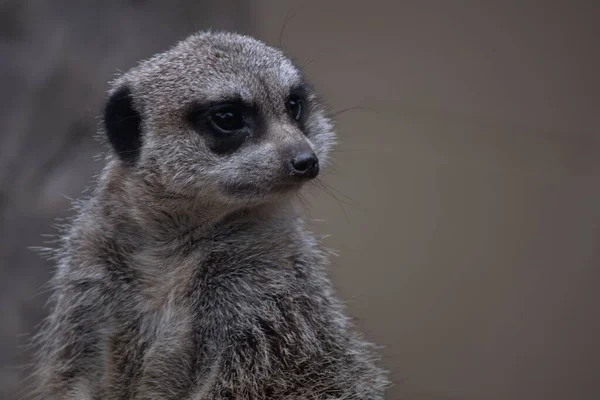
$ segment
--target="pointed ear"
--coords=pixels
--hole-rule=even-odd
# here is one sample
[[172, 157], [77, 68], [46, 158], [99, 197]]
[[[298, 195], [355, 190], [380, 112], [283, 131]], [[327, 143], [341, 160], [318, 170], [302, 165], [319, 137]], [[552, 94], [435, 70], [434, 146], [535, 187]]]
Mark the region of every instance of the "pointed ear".
[[113, 149], [117, 155], [125, 164], [134, 165], [138, 159], [142, 145], [141, 130], [141, 114], [135, 109], [130, 87], [124, 86], [115, 91], [109, 98], [104, 109], [104, 125], [106, 134]]

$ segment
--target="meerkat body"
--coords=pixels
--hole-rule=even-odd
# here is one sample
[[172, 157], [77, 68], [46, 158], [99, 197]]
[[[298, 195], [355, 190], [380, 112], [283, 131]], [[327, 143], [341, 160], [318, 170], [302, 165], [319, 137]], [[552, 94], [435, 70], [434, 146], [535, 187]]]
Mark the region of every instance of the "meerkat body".
[[388, 384], [385, 373], [375, 365], [371, 346], [354, 333], [326, 276], [327, 257], [303, 224], [291, 200], [304, 183], [317, 176], [334, 141], [332, 127], [316, 97], [296, 67], [279, 51], [249, 37], [223, 33], [199, 33], [139, 65], [114, 81], [104, 113], [104, 131], [112, 148], [93, 195], [83, 203], [57, 254], [58, 267], [53, 280], [52, 312], [39, 336], [41, 348], [37, 371], [39, 397], [45, 399], [300, 399], [381, 399]]

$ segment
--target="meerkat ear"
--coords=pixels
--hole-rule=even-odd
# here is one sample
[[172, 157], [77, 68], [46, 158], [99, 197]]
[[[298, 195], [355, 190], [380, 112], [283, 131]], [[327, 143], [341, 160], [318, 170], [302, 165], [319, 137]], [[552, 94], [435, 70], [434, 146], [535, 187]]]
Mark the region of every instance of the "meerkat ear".
[[132, 94], [130, 87], [124, 86], [114, 92], [109, 98], [104, 109], [104, 125], [106, 134], [113, 149], [117, 155], [124, 163], [132, 165], [137, 161], [142, 144], [141, 133], [141, 115], [134, 107]]

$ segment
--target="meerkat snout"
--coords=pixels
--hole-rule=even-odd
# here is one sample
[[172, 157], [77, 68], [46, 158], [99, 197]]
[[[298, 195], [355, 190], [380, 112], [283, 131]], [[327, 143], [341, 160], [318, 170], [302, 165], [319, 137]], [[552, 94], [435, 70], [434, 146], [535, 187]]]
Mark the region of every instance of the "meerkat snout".
[[313, 152], [302, 151], [297, 154], [290, 162], [289, 166], [291, 174], [298, 177], [310, 179], [314, 178], [318, 175], [319, 171], [319, 164], [318, 159], [315, 153]]

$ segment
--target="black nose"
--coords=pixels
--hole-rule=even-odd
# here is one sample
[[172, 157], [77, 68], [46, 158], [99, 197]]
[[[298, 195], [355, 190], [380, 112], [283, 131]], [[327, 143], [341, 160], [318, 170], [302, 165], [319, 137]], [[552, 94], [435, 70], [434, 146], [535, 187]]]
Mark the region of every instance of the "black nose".
[[319, 164], [317, 156], [311, 152], [300, 152], [292, 159], [290, 165], [290, 169], [292, 174], [300, 177], [309, 178], [313, 178], [317, 176], [319, 172]]

